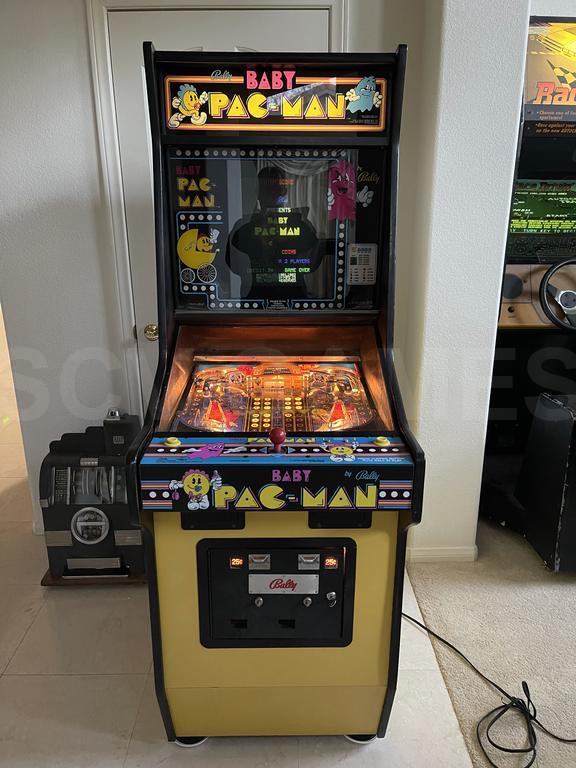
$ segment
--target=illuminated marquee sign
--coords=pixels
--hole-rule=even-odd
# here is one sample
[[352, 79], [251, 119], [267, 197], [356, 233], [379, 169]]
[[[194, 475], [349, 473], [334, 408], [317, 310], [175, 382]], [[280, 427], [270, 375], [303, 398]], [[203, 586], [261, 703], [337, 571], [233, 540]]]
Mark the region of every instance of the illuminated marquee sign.
[[327, 470], [304, 468], [251, 468], [251, 480], [247, 481], [246, 468], [224, 466], [217, 469], [195, 467], [175, 476], [168, 463], [158, 472], [165, 477], [144, 481], [142, 503], [144, 509], [161, 509], [177, 511], [211, 510], [216, 513], [233, 510], [254, 511], [347, 510], [352, 511], [409, 509], [412, 503], [412, 482], [409, 471], [396, 465], [391, 479], [384, 477], [376, 470], [341, 471], [331, 468]]
[[576, 25], [573, 19], [556, 20], [537, 17], [532, 19], [529, 28], [528, 51], [526, 62], [524, 115], [525, 119], [524, 133], [528, 135], [541, 135], [576, 136]]
[[232, 74], [226, 70], [215, 70], [210, 73], [170, 76], [165, 77], [166, 126], [169, 130], [234, 131], [382, 131], [385, 127], [386, 93], [386, 79], [369, 74], [350, 77], [301, 75], [294, 69], [247, 69], [240, 74]]

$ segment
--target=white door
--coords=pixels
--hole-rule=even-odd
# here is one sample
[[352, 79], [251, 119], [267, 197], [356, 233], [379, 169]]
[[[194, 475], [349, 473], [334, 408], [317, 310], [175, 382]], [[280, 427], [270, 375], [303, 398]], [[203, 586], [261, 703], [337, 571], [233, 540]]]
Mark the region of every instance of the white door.
[[[151, 40], [157, 50], [191, 50], [328, 51], [337, 47], [331, 42], [333, 21], [329, 9], [261, 9], [215, 10], [111, 11], [108, 15], [109, 43], [121, 168], [134, 314], [137, 340], [126, 339], [125, 344], [137, 344], [142, 398], [145, 407], [148, 401], [157, 361], [157, 343], [145, 340], [144, 327], [157, 321], [152, 177], [150, 144], [142, 49], [143, 40]], [[138, 372], [133, 370], [132, 375], [137, 378]]]

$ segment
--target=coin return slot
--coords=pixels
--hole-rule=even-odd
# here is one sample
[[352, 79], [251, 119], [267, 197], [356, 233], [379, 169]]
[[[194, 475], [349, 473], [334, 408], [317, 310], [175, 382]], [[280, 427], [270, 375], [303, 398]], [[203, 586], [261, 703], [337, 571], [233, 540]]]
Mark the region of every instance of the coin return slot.
[[294, 619], [279, 619], [278, 622], [280, 626], [286, 629], [295, 629], [295, 625], [296, 623]]
[[320, 554], [313, 553], [315, 554], [298, 554], [298, 570], [318, 570], [320, 567]]
[[246, 629], [247, 627], [247, 619], [231, 619], [231, 623], [234, 628], [239, 629]]
[[249, 554], [248, 558], [249, 562], [249, 570], [270, 570], [270, 566], [271, 560], [270, 554]]

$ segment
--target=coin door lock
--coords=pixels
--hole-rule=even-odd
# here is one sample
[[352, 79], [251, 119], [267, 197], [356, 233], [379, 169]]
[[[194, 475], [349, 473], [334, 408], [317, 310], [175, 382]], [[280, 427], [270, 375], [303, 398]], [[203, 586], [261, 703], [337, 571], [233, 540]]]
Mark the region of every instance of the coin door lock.
[[331, 608], [335, 606], [337, 602], [337, 597], [336, 592], [331, 591], [326, 594], [326, 598], [328, 602], [329, 607]]

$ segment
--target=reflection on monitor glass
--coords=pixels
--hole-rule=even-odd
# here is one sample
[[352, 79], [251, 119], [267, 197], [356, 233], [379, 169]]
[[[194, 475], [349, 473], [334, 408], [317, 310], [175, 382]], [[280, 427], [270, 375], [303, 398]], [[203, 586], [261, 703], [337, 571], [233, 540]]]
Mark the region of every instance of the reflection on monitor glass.
[[176, 226], [175, 246], [178, 257], [180, 302], [187, 307], [219, 310], [260, 309], [368, 309], [374, 306], [380, 227], [382, 156], [381, 150], [367, 148], [328, 151], [311, 149], [237, 150], [205, 150], [196, 159], [171, 158], [172, 200]]

